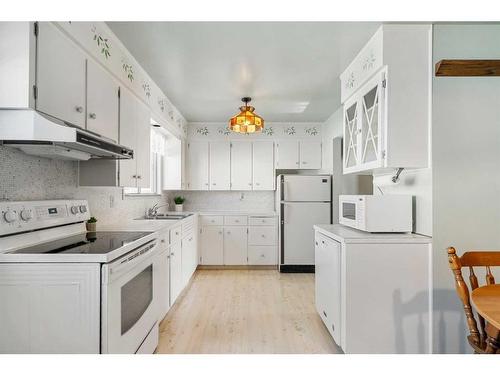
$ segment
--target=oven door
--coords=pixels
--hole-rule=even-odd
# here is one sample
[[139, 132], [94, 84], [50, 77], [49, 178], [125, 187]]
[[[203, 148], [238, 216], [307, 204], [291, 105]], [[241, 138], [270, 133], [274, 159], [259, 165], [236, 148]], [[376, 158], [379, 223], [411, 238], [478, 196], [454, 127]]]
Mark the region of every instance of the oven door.
[[339, 223], [350, 227], [358, 229], [358, 221], [359, 219], [357, 215], [359, 211], [357, 207], [358, 202], [357, 204], [356, 200], [350, 199], [344, 199], [339, 199]]
[[101, 329], [101, 353], [124, 353], [133, 354], [137, 351], [152, 329], [158, 329], [157, 324], [158, 317], [157, 298], [155, 285], [156, 273], [159, 267], [157, 254], [158, 248], [155, 239], [109, 264], [105, 264], [102, 268], [102, 306]]

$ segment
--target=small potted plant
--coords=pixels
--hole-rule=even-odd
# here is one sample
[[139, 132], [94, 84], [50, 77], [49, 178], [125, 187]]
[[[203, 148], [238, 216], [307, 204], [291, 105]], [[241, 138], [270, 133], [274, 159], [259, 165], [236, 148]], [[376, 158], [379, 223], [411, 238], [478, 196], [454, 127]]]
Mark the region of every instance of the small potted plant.
[[88, 232], [96, 232], [96, 226], [97, 220], [95, 217], [91, 217], [87, 220], [86, 224], [86, 228]]
[[175, 198], [174, 196], [175, 210], [177, 212], [182, 212], [183, 210], [183, 203], [185, 202], [185, 198], [181, 196], [176, 196]]

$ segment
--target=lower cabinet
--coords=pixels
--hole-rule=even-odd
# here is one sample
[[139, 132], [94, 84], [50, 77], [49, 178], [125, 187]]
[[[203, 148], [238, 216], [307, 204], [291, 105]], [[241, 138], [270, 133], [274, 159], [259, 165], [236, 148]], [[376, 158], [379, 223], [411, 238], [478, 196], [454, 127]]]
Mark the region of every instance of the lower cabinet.
[[224, 230], [223, 253], [223, 257], [224, 265], [242, 265], [247, 264], [247, 228], [243, 226], [234, 226], [230, 227], [225, 227]]
[[184, 287], [182, 273], [182, 246], [180, 241], [176, 243], [171, 245], [170, 248], [170, 305], [172, 306]]
[[184, 287], [188, 283], [198, 264], [198, 257], [194, 231], [189, 232], [182, 240], [182, 278]]
[[340, 288], [341, 284], [341, 271], [340, 266], [341, 244], [325, 236], [320, 233], [316, 233], [315, 238], [315, 294], [316, 308], [328, 330], [336, 342], [340, 345], [341, 339], [340, 335], [341, 329], [340, 325], [341, 313], [340, 307], [341, 305], [341, 292]]
[[236, 215], [232, 215], [200, 215], [200, 222], [202, 226], [200, 239], [201, 249], [200, 264], [205, 265], [277, 265], [277, 235], [276, 218], [273, 216], [258, 216]]
[[201, 248], [201, 256], [200, 263], [204, 265], [222, 265], [224, 260], [224, 255], [223, 248], [224, 244], [223, 227], [221, 226], [204, 226], [202, 229], [200, 238]]

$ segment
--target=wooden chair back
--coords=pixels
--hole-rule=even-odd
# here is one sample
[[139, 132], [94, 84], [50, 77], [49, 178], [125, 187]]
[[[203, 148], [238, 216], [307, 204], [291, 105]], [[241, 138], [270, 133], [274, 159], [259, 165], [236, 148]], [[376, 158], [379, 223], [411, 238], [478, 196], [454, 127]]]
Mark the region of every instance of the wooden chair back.
[[495, 284], [495, 279], [491, 271], [491, 267], [500, 266], [500, 251], [471, 251], [465, 252], [460, 258], [456, 253], [456, 249], [450, 246], [447, 250], [448, 254], [449, 265], [454, 275], [456, 290], [463, 305], [469, 332], [468, 340], [476, 353], [483, 353], [486, 349], [486, 341], [485, 320], [478, 313], [479, 329], [475, 317], [470, 300], [470, 293], [467, 285], [464, 280], [462, 273], [462, 268], [469, 268], [469, 280], [471, 291], [479, 287], [478, 279], [474, 271], [474, 267], [485, 267], [486, 275], [485, 285]]

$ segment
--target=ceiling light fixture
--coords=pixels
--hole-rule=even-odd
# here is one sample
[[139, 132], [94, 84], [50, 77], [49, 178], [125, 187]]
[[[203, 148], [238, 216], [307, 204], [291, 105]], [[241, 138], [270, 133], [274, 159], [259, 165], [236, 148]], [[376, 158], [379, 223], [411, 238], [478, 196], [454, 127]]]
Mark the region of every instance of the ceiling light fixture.
[[264, 126], [264, 121], [261, 117], [254, 113], [255, 107], [247, 105], [251, 101], [251, 97], [245, 97], [241, 99], [245, 104], [239, 108], [241, 112], [235, 116], [230, 119], [229, 124], [231, 131], [238, 133], [251, 133], [263, 131], [262, 130]]

